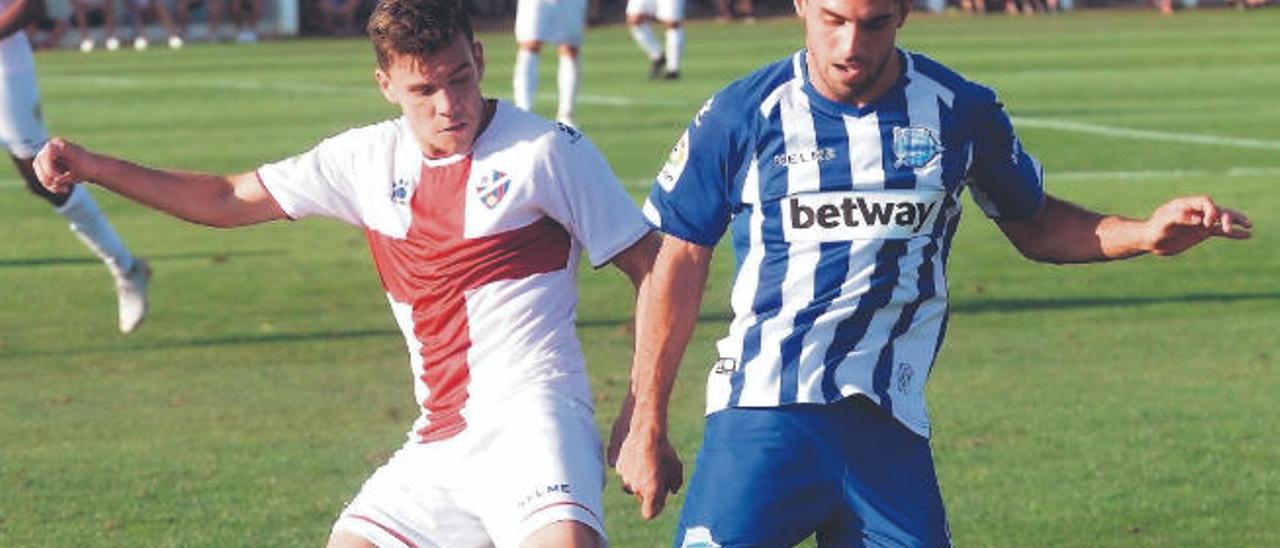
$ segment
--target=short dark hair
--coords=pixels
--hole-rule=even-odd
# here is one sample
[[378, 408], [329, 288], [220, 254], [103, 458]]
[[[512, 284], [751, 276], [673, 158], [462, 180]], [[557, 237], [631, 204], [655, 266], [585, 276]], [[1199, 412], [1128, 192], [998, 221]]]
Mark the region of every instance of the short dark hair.
[[470, 42], [475, 40], [468, 13], [460, 0], [379, 0], [368, 22], [367, 31], [375, 51], [379, 67], [385, 70], [390, 66], [392, 54], [405, 55], [416, 58], [422, 58], [450, 45], [459, 32]]

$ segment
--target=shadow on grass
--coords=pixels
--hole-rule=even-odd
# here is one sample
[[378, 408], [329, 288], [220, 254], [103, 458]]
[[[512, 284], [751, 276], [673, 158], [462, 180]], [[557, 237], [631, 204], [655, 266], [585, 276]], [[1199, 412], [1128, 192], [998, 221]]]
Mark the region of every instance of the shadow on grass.
[[[995, 299], [967, 298], [959, 302], [953, 300], [950, 311], [956, 315], [1050, 311], [1092, 308], [1115, 308], [1171, 304], [1230, 303], [1252, 301], [1280, 300], [1280, 292], [1255, 292], [1251, 293], [1197, 293], [1182, 295], [1159, 296], [1060, 298]], [[581, 328], [619, 327], [634, 320], [628, 318], [580, 318], [576, 324]], [[701, 313], [698, 318], [698, 323], [729, 322], [733, 315], [725, 311], [718, 313]]]
[[[255, 250], [251, 251], [238, 251], [225, 253], [217, 252], [197, 252], [151, 255], [143, 255], [142, 257], [153, 263], [168, 261], [199, 260], [204, 259], [216, 263], [225, 262], [235, 257], [258, 256], [281, 254], [282, 250]], [[101, 264], [101, 260], [91, 256], [79, 256], [77, 257], [46, 257], [19, 259], [0, 259], [0, 268], [31, 268], [74, 265], [94, 265]]]
[[367, 329], [346, 331], [325, 331], [306, 333], [234, 334], [216, 337], [158, 341], [139, 344], [104, 347], [89, 347], [69, 348], [46, 351], [37, 351], [0, 353], [1, 358], [33, 357], [72, 356], [90, 354], [130, 353], [187, 348], [227, 347], [283, 343], [303, 343], [384, 337], [393, 337], [399, 341], [401, 331], [393, 329]]
[[951, 309], [953, 314], [976, 314], [1033, 311], [1048, 311], [1093, 308], [1131, 307], [1170, 304], [1232, 303], [1245, 301], [1280, 300], [1280, 292], [1253, 292], [1251, 293], [1198, 293], [1168, 296], [1132, 296], [1068, 298], [994, 299], [968, 299], [958, 302], [953, 301]]

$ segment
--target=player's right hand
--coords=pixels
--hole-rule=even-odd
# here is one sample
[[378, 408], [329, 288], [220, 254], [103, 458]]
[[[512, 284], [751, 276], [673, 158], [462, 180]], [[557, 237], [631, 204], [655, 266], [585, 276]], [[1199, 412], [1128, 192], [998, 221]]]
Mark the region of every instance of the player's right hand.
[[78, 181], [83, 179], [82, 166], [88, 153], [85, 149], [58, 136], [48, 141], [33, 161], [33, 166], [36, 174], [42, 185], [51, 192], [58, 194], [64, 194], [70, 191]]

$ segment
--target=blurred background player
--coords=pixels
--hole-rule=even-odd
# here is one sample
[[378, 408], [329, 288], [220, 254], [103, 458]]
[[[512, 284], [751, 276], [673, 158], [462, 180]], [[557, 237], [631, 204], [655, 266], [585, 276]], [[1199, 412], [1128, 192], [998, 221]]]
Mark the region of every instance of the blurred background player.
[[[678, 79], [680, 72], [680, 63], [684, 40], [682, 22], [684, 18], [685, 0], [629, 0], [626, 9], [626, 20], [633, 38], [650, 60], [649, 78]], [[654, 36], [649, 22], [656, 19], [665, 26], [665, 49], [658, 42]]]
[[188, 38], [193, 38], [190, 34], [190, 15], [193, 10], [203, 7], [206, 11], [206, 35], [208, 40], [216, 42], [221, 39], [220, 29], [225, 9], [225, 0], [176, 0], [175, 7], [176, 24]]
[[46, 13], [38, 19], [28, 23], [26, 31], [31, 44], [34, 49], [42, 49], [55, 48], [63, 36], [69, 28], [69, 24], [65, 19], [52, 17]]
[[318, 5], [321, 16], [321, 24], [325, 32], [330, 35], [343, 36], [351, 36], [361, 33], [357, 19], [357, 12], [362, 5], [362, 0], [319, 0]]
[[149, 42], [146, 36], [146, 26], [149, 20], [158, 21], [164, 28], [168, 35], [168, 44], [170, 48], [177, 49], [182, 47], [184, 43], [163, 0], [124, 0], [131, 17], [135, 33], [133, 47], [137, 50], [144, 50], [148, 48]]
[[75, 187], [66, 193], [53, 193], [45, 189], [37, 179], [31, 162], [49, 138], [41, 116], [34, 61], [29, 41], [22, 29], [46, 11], [43, 0], [0, 0], [0, 115], [0, 135], [28, 189], [51, 204], [57, 212], [69, 221], [72, 232], [105, 263], [114, 278], [117, 291], [119, 329], [126, 334], [134, 331], [141, 323], [147, 310], [147, 286], [150, 276], [150, 268], [146, 261], [132, 255], [100, 211], [87, 189]]
[[237, 28], [236, 41], [240, 43], [256, 43], [258, 39], [257, 29], [264, 9], [264, 0], [228, 0], [229, 9]]
[[89, 52], [95, 49], [96, 45], [91, 33], [90, 26], [102, 26], [104, 31], [104, 46], [109, 50], [113, 51], [119, 48], [120, 42], [116, 35], [116, 14], [113, 0], [69, 0], [73, 11], [73, 17], [80, 40], [79, 50], [83, 52]]
[[735, 15], [742, 18], [744, 22], [753, 23], [756, 21], [753, 0], [713, 0], [713, 5], [716, 12], [716, 20], [719, 22], [731, 22]]
[[525, 110], [532, 110], [536, 93], [540, 49], [543, 42], [558, 43], [559, 58], [557, 78], [559, 97], [556, 119], [561, 123], [576, 127], [573, 116], [580, 76], [579, 54], [583, 38], [587, 5], [586, 0], [519, 0], [515, 26], [515, 31], [518, 49], [513, 78], [514, 105]]

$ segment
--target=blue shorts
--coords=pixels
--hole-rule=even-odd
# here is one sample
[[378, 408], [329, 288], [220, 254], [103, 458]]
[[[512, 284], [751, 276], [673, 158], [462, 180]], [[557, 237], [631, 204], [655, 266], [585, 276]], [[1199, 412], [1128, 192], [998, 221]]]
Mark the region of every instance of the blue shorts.
[[928, 440], [912, 432], [865, 397], [855, 396], [830, 405], [792, 405], [776, 408], [730, 408], [710, 414], [674, 542], [675, 547], [792, 547], [814, 534], [820, 547], [862, 547], [895, 546], [928, 547], [950, 546], [950, 537]]

